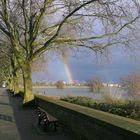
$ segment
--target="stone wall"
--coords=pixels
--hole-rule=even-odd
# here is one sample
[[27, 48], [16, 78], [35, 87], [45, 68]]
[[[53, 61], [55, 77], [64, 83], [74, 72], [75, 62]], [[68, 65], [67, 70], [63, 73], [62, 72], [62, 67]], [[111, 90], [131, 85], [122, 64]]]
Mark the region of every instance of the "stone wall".
[[71, 129], [78, 136], [80, 140], [140, 140], [140, 121], [137, 121], [130, 119], [122, 117], [108, 113], [92, 109], [78, 105], [73, 104], [58, 100], [53, 98], [40, 95], [36, 95], [35, 102], [36, 100], [36, 104], [44, 109], [49, 113], [57, 118]]

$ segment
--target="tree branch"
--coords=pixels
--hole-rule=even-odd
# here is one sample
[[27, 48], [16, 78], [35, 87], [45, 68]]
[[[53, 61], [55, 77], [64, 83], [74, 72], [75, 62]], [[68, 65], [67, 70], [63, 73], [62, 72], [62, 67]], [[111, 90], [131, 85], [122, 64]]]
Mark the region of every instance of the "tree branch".
[[44, 51], [44, 50], [48, 48], [46, 47], [51, 45], [50, 44], [55, 38], [56, 40], [56, 38], [58, 35], [63, 25], [67, 20], [69, 18], [75, 13], [83, 7], [93, 2], [97, 1], [99, 0], [91, 0], [82, 4], [76, 8], [71, 12], [63, 19], [59, 25], [57, 30], [55, 34], [47, 41], [45, 42], [44, 46], [40, 48], [33, 53], [33, 57], [31, 58], [33, 58], [37, 55]]
[[119, 27], [121, 28], [116, 31], [111, 33], [108, 33], [98, 36], [91, 37], [85, 38], [74, 39], [68, 38], [59, 38], [53, 42], [59, 43], [68, 42], [86, 41], [87, 41], [95, 39], [101, 39], [107, 37], [113, 36], [118, 34], [120, 32], [127, 26], [135, 22], [140, 16], [140, 15], [137, 15], [134, 19], [129, 22], [125, 23], [122, 27]]

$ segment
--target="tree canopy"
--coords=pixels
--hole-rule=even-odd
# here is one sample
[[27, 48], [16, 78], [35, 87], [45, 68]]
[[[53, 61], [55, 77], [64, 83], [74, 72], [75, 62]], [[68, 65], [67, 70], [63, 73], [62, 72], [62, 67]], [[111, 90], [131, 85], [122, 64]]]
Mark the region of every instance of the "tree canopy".
[[96, 52], [102, 52], [109, 47], [120, 43], [130, 47], [130, 43], [134, 42], [136, 36], [133, 36], [135, 29], [134, 25], [137, 21], [139, 17], [139, 3], [135, 0], [82, 0], [19, 0], [0, 0], [0, 30], [7, 39], [13, 52], [17, 62], [22, 70], [24, 82], [24, 91], [25, 93], [24, 102], [27, 102], [35, 98], [32, 93], [32, 86], [31, 65], [35, 58], [36, 58], [45, 52], [49, 52], [51, 49], [56, 50], [59, 48], [64, 47], [77, 48], [82, 47], [90, 49]]

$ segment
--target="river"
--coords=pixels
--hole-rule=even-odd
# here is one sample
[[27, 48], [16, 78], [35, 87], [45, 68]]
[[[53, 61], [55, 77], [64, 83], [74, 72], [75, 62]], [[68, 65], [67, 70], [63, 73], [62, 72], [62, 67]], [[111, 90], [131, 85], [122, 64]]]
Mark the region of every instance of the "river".
[[100, 93], [95, 93], [91, 92], [88, 88], [66, 88], [62, 89], [52, 88], [33, 88], [34, 93], [47, 95], [48, 96], [55, 96], [59, 97], [64, 96], [87, 96], [93, 98], [97, 100], [102, 100], [104, 96], [105, 95], [110, 94], [117, 97], [126, 97], [128, 96], [126, 92], [120, 88], [108, 87], [107, 88], [103, 88]]

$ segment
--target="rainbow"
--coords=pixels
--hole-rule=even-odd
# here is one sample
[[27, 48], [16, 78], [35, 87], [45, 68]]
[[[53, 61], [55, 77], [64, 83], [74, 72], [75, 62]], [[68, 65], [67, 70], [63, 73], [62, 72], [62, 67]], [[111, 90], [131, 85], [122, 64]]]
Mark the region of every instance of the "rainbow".
[[71, 74], [70, 68], [66, 60], [63, 59], [64, 68], [66, 72], [66, 74], [68, 77], [68, 81], [71, 85], [72, 84], [74, 80], [73, 79], [72, 72]]

